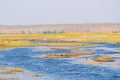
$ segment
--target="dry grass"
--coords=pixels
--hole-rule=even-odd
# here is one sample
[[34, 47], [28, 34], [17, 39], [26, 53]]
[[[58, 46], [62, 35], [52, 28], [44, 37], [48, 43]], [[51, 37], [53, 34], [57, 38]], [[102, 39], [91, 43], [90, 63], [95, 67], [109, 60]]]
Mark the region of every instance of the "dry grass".
[[24, 72], [24, 69], [18, 68], [14, 68], [12, 69], [8, 69], [2, 72], [2, 74], [12, 74], [22, 72]]
[[0, 77], [0, 80], [6, 80], [4, 78]]
[[[30, 72], [21, 68], [10, 68], [4, 67], [0, 67], [0, 75], [4, 75], [1, 77], [0, 76], [0, 80], [20, 80], [20, 78], [24, 77], [22, 76], [27, 77], [40, 77], [45, 75], [41, 74]], [[18, 76], [16, 76], [17, 74]], [[19, 75], [20, 75], [21, 76], [19, 76]], [[4, 76], [5, 76], [5, 77], [4, 78]]]
[[96, 46], [96, 44], [90, 44], [78, 43], [74, 43], [70, 42], [72, 43], [54, 43], [42, 44], [39, 45], [43, 46], [48, 46], [61, 47], [71, 47], [84, 46]]
[[21, 47], [28, 47], [35, 46], [39, 46], [39, 44], [37, 44], [27, 41], [23, 41], [19, 40], [15, 41], [16, 40], [11, 40], [9, 41], [3, 41], [5, 42], [0, 41], [0, 49], [14, 48]]
[[68, 41], [83, 42], [108, 42], [115, 43], [120, 42], [120, 33], [66, 33], [62, 34], [1, 34], [0, 36], [0, 40], [38, 40], [53, 41]]
[[57, 47], [55, 48], [50, 48], [53, 50], [77, 50], [77, 48], [73, 48], [67, 47]]
[[80, 56], [87, 55], [91, 55], [95, 53], [87, 53], [77, 52], [73, 52], [75, 53], [63, 54], [49, 54], [42, 57], [41, 56], [37, 56], [37, 58], [71, 58]]
[[106, 56], [100, 56], [102, 57], [95, 58], [92, 60], [99, 62], [114, 62], [114, 59], [112, 57]]
[[5, 67], [0, 67], [0, 70], [7, 70], [7, 68]]
[[31, 76], [36, 77], [40, 77], [45, 75], [42, 74], [34, 74]]
[[[21, 47], [37, 46], [55, 46], [62, 47], [83, 46], [96, 46], [93, 44], [82, 44], [78, 42], [102, 42], [113, 43], [120, 44], [120, 33], [101, 33], [97, 34], [93, 33], [65, 33], [63, 34], [1, 34], [0, 37], [0, 49], [12, 48]], [[34, 40], [49, 41], [57, 42], [59, 43], [55, 43], [41, 44], [37, 44], [30, 42], [30, 40]], [[60, 42], [62, 41], [63, 43]]]

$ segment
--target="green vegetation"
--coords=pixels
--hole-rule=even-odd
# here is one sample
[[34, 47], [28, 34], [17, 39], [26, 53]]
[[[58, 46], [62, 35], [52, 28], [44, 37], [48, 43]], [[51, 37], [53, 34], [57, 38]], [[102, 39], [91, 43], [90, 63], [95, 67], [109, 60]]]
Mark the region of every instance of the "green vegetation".
[[44, 31], [43, 34], [61, 34], [65, 33], [64, 30], [62, 30], [59, 32], [58, 33], [55, 29], [54, 31]]
[[20, 32], [23, 34], [25, 34], [25, 31], [23, 30]]

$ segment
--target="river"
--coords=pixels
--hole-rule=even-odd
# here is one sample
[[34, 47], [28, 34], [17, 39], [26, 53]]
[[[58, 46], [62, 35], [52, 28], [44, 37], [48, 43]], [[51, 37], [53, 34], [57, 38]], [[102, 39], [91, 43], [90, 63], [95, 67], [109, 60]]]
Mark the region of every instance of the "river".
[[[30, 71], [43, 74], [45, 75], [42, 79], [41, 77], [37, 80], [120, 80], [120, 65], [118, 65], [117, 64], [117, 68], [113, 66], [106, 66], [92, 65], [94, 66], [84, 64], [78, 61], [77, 63], [76, 59], [78, 58], [64, 59], [53, 59], [37, 58], [33, 56], [36, 56], [48, 54], [61, 54], [73, 52], [70, 50], [50, 50], [49, 47], [44, 47], [40, 46], [42, 47], [33, 47], [15, 48], [11, 49], [3, 50], [0, 51], [0, 66], [12, 67], [16, 67], [23, 68]], [[80, 48], [79, 51], [84, 52], [90, 52], [94, 51], [95, 53], [96, 54], [91, 57], [95, 56], [106, 55], [120, 54], [120, 44], [109, 44], [101, 43], [101, 45], [100, 46], [84, 47], [78, 47]], [[120, 62], [120, 58], [116, 57], [115, 56], [116, 61]], [[116, 64], [112, 64], [116, 66]]]

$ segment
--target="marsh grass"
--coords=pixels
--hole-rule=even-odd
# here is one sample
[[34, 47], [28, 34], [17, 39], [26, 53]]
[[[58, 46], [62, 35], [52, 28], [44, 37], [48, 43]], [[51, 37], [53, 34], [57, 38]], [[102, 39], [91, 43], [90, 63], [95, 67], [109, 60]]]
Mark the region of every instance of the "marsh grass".
[[72, 58], [85, 55], [93, 55], [95, 53], [91, 53], [79, 52], [72, 52], [74, 53], [62, 54], [48, 54], [42, 57], [40, 56], [35, 57], [37, 58]]
[[[65, 47], [80, 46], [95, 46], [95, 44], [82, 44], [78, 42], [102, 42], [109, 43], [120, 44], [120, 33], [98, 33], [100, 34], [94, 33], [64, 33], [62, 34], [1, 34], [0, 37], [0, 49], [12, 48], [23, 47], [39, 46], [56, 46]], [[40, 44], [31, 42], [32, 41], [45, 41], [47, 42], [52, 41], [53, 43], [44, 44]]]

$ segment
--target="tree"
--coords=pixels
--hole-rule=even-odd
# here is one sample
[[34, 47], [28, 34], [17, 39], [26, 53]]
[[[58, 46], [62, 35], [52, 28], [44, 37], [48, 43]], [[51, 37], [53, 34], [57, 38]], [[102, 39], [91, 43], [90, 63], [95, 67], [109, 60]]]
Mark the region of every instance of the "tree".
[[29, 34], [32, 34], [31, 31], [28, 31]]
[[58, 33], [66, 33], [64, 32], [66, 31], [62, 30]]
[[112, 31], [112, 33], [118, 33], [118, 31]]
[[53, 33], [56, 34], [57, 34], [56, 28]]
[[26, 33], [22, 30], [21, 33], [24, 34]]

